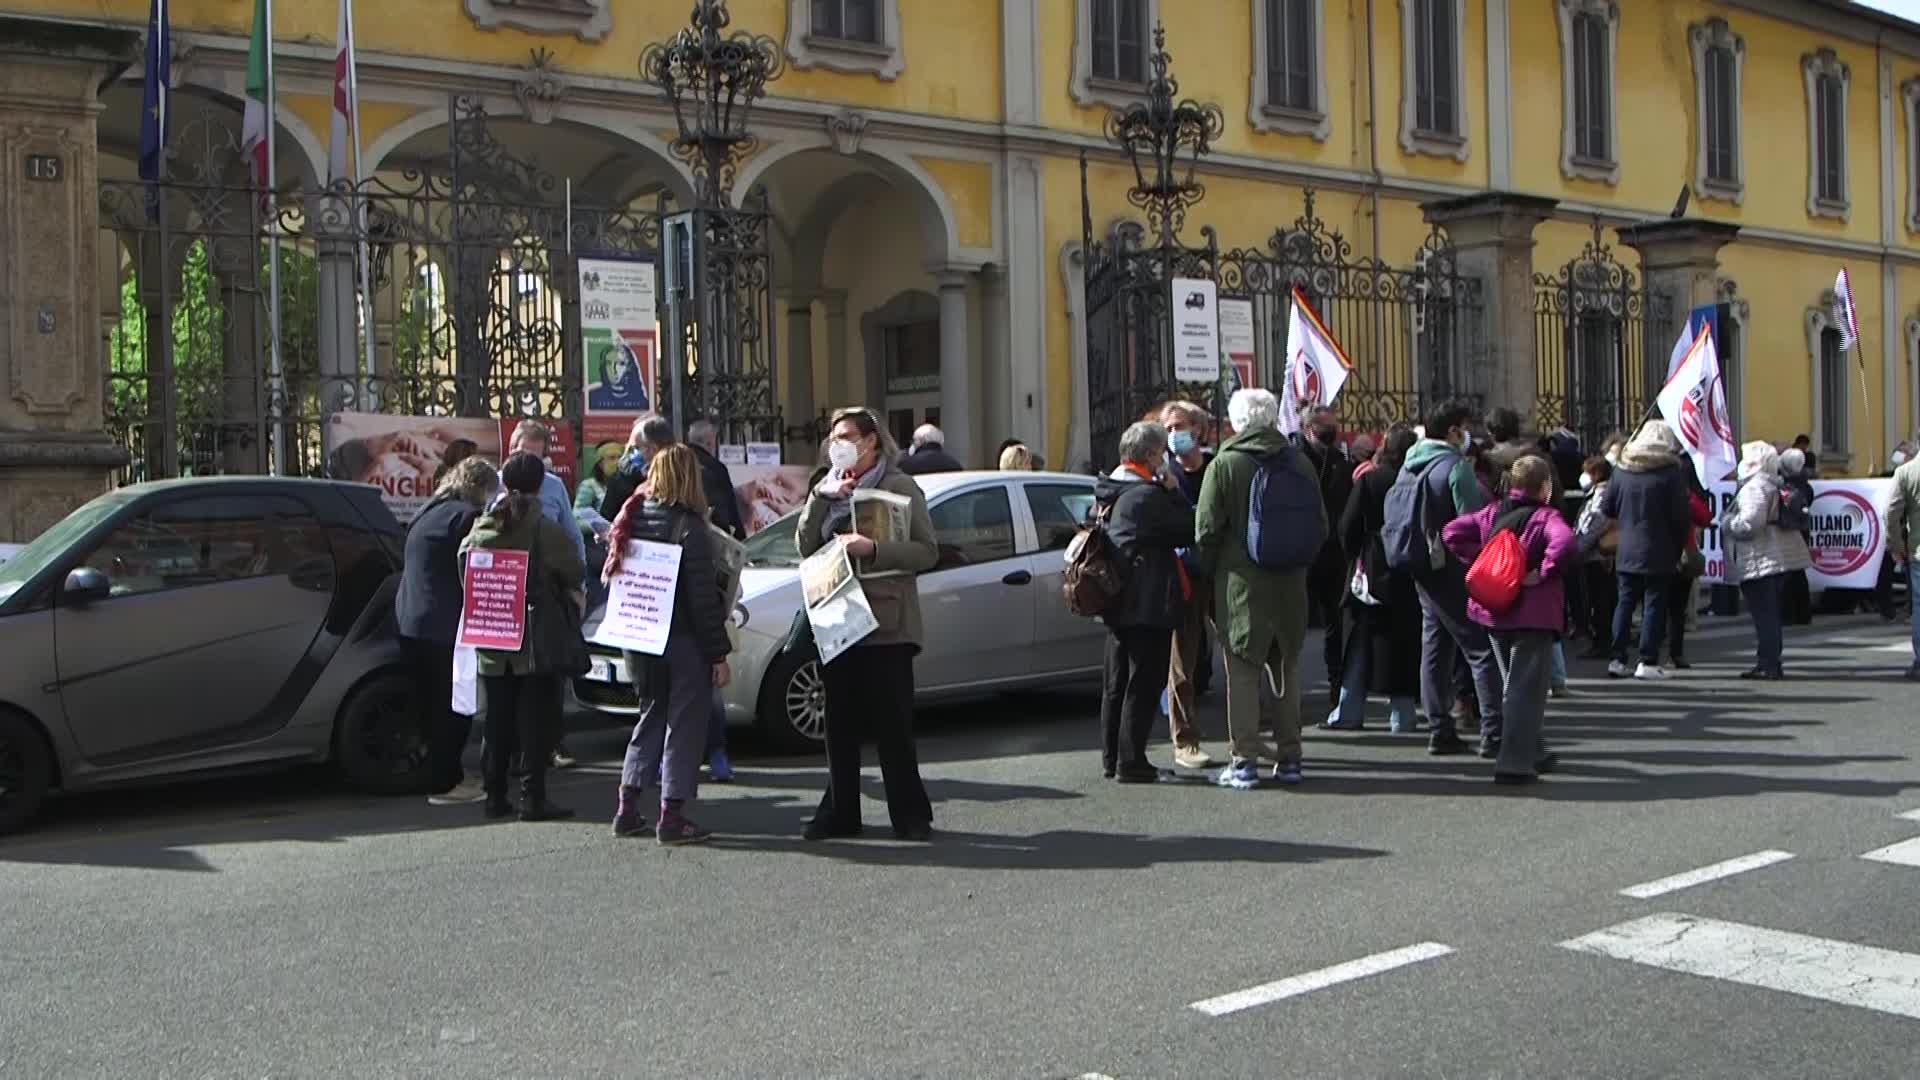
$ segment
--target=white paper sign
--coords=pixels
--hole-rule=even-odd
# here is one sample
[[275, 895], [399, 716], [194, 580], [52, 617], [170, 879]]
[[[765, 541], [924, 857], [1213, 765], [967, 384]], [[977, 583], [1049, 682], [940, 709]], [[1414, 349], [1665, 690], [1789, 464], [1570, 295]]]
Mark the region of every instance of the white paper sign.
[[745, 464], [752, 466], [778, 466], [782, 464], [781, 444], [773, 442], [747, 443]]
[[803, 561], [800, 568], [804, 599], [821, 664], [827, 664], [876, 630], [878, 625], [843, 544], [836, 540]]
[[592, 641], [606, 646], [657, 656], [663, 655], [671, 628], [682, 551], [678, 545], [637, 540], [628, 542], [619, 570], [611, 584], [604, 617]]
[[1254, 358], [1256, 351], [1256, 344], [1252, 301], [1245, 299], [1226, 298], [1218, 300], [1218, 318], [1221, 347], [1230, 359], [1236, 360]]
[[1214, 383], [1220, 374], [1220, 328], [1216, 287], [1213, 282], [1200, 279], [1176, 278], [1171, 281], [1171, 309], [1174, 332], [1174, 374], [1177, 381]]
[[725, 465], [743, 465], [747, 463], [747, 451], [745, 445], [735, 444], [724, 444], [718, 447], [718, 459]]

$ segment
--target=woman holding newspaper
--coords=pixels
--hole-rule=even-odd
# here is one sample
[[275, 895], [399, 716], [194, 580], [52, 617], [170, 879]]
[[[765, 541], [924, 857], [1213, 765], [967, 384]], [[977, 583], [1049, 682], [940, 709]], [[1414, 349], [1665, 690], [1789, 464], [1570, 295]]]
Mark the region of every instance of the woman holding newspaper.
[[[651, 462], [647, 485], [632, 495], [613, 523], [604, 579], [611, 585], [622, 570], [629, 542], [636, 541], [679, 548], [670, 627], [660, 656], [626, 650], [624, 659], [644, 706], [626, 752], [613, 831], [618, 838], [654, 832], [660, 845], [673, 846], [706, 842], [712, 835], [686, 817], [685, 808], [697, 795], [699, 767], [706, 747], [712, 691], [728, 685], [730, 644], [726, 629], [728, 601], [719, 584], [698, 460], [686, 445], [673, 445], [659, 452]], [[660, 793], [657, 819], [653, 815], [648, 790], [657, 776]]]
[[[861, 736], [869, 732], [876, 742], [893, 830], [902, 839], [925, 841], [931, 836], [932, 808], [919, 772], [912, 730], [914, 690], [913, 663], [923, 636], [916, 575], [937, 565], [939, 551], [925, 497], [913, 478], [897, 468], [897, 449], [873, 413], [864, 407], [841, 410], [834, 418], [827, 447], [828, 467], [814, 483], [798, 523], [797, 546], [804, 558], [836, 545], [844, 551], [871, 614], [872, 630], [823, 664], [826, 698], [825, 740], [829, 764], [828, 787], [804, 834], [810, 840], [856, 836], [860, 831]], [[856, 527], [856, 515], [861, 525], [887, 523], [889, 535], [878, 538]], [[867, 513], [867, 503], [883, 503], [890, 509]]]

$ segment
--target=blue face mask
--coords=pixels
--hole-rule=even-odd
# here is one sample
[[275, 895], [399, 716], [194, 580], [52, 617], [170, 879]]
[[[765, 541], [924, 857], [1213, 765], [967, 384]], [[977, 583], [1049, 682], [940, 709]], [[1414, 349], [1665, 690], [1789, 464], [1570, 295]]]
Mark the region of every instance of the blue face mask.
[[1196, 445], [1196, 439], [1192, 431], [1183, 431], [1170, 432], [1169, 441], [1169, 448], [1176, 455], [1184, 455], [1194, 450]]
[[630, 473], [639, 473], [644, 474], [646, 467], [645, 457], [639, 449], [631, 449], [622, 457], [620, 466], [623, 471]]

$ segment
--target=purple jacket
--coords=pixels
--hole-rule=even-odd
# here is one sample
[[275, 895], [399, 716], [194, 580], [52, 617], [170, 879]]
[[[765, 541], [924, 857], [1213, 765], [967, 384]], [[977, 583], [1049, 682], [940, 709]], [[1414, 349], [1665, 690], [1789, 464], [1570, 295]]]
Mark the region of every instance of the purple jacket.
[[[1563, 570], [1577, 560], [1577, 538], [1558, 511], [1544, 506], [1535, 511], [1519, 534], [1528, 556], [1528, 565], [1538, 571], [1541, 583], [1523, 588], [1513, 607], [1495, 616], [1469, 597], [1468, 614], [1473, 621], [1494, 630], [1544, 630], [1558, 633], [1565, 630], [1565, 606]], [[1470, 566], [1484, 546], [1502, 509], [1498, 501], [1470, 515], [1457, 518], [1446, 526], [1441, 538], [1449, 551], [1465, 565]]]

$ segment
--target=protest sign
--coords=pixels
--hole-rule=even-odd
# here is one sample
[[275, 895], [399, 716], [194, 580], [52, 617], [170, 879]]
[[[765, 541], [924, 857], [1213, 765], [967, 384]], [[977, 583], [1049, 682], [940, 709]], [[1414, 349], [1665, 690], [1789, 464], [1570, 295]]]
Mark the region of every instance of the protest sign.
[[463, 584], [463, 611], [458, 644], [488, 650], [518, 652], [524, 639], [526, 624], [526, 601], [529, 560], [528, 552], [513, 550], [473, 549], [467, 553]]
[[592, 640], [601, 645], [657, 656], [664, 654], [671, 627], [682, 552], [679, 545], [640, 540], [628, 541], [619, 569], [611, 584], [605, 614]]
[[800, 570], [805, 604], [821, 664], [829, 663], [878, 628], [872, 609], [856, 576], [844, 544], [836, 540], [803, 561]]
[[[1890, 479], [1813, 480], [1815, 498], [1809, 512], [1810, 525], [1809, 550], [1813, 560], [1808, 576], [1811, 589], [1873, 589], [1887, 548], [1882, 519], [1893, 490]], [[1712, 585], [1727, 581], [1725, 544], [1719, 522], [1735, 509], [1736, 485], [1730, 481], [1713, 485], [1711, 503], [1715, 512], [1713, 524], [1699, 531], [1700, 545], [1707, 567], [1703, 580]]]

